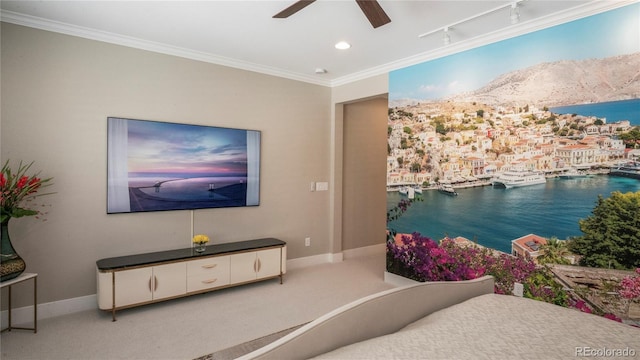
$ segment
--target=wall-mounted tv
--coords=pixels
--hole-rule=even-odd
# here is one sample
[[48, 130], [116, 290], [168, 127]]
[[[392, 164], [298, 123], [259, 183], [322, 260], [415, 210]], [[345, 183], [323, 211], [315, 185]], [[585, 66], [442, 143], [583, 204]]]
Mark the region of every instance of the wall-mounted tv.
[[260, 154], [261, 135], [259, 131], [187, 124], [108, 117], [107, 122], [107, 214], [120, 213], [250, 206], [259, 206]]

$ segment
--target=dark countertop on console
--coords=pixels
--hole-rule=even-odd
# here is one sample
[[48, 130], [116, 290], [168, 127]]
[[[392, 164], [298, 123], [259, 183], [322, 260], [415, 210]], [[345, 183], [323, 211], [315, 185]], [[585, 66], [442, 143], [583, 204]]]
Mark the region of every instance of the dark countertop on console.
[[202, 253], [196, 253], [192, 247], [173, 250], [131, 255], [101, 259], [96, 262], [97, 266], [100, 271], [106, 271], [163, 262], [170, 261], [204, 257], [213, 255], [217, 255], [245, 250], [250, 250], [276, 246], [285, 246], [286, 242], [273, 238], [265, 238], [261, 239], [243, 241], [217, 244], [206, 246], [206, 250]]

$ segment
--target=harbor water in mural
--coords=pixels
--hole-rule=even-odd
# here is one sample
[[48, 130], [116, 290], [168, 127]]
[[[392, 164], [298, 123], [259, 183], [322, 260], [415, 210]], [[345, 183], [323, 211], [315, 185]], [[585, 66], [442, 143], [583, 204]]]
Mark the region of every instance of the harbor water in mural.
[[[612, 191], [629, 192], [640, 191], [640, 180], [604, 175], [596, 175], [588, 177], [569, 179], [554, 178], [548, 180], [545, 184], [535, 185], [514, 189], [495, 188], [490, 186], [462, 189], [457, 189], [458, 196], [453, 197], [444, 195], [436, 190], [426, 190], [422, 192], [423, 201], [414, 202], [400, 218], [389, 223], [389, 227], [401, 233], [418, 232], [435, 240], [440, 240], [446, 236], [453, 237], [461, 236], [485, 246], [509, 253], [511, 252], [511, 240], [532, 233], [545, 237], [556, 237], [561, 240], [582, 235], [577, 222], [589, 216], [596, 205], [598, 196], [609, 197]], [[388, 208], [394, 207], [401, 199], [407, 197], [397, 192], [388, 192], [387, 197]]]

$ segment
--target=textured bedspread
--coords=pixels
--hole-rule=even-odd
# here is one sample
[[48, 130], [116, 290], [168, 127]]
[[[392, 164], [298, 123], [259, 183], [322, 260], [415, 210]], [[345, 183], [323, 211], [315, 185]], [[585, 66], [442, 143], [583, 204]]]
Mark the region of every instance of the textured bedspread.
[[617, 358], [612, 355], [625, 355], [629, 358], [640, 358], [640, 329], [597, 316], [538, 301], [511, 296], [489, 294], [476, 297], [432, 314], [411, 324], [395, 333], [343, 347], [315, 358], [320, 359], [572, 359], [583, 357], [594, 358]]

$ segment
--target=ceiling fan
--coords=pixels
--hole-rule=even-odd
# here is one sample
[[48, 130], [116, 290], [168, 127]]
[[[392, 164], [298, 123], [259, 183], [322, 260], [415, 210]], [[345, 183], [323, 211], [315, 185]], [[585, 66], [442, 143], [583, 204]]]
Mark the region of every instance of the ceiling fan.
[[[355, 0], [373, 27], [374, 29], [391, 22], [390, 19], [376, 0]], [[286, 18], [298, 12], [315, 1], [316, 0], [299, 0], [272, 17], [274, 18]]]

